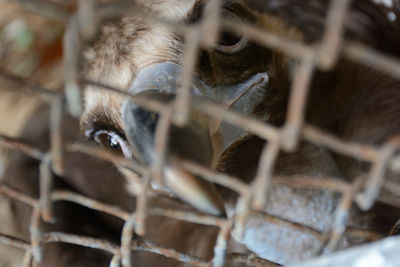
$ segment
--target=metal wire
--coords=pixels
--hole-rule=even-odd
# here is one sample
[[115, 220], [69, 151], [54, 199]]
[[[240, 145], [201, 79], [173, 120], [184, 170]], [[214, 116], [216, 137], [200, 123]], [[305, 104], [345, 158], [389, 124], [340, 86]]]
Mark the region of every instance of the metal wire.
[[[51, 103], [52, 113], [50, 120], [51, 147], [49, 151], [43, 151], [18, 139], [0, 135], [0, 145], [20, 151], [29, 156], [40, 161], [40, 198], [35, 199], [4, 185], [0, 185], [0, 194], [29, 205], [33, 209], [30, 226], [30, 242], [0, 233], [0, 242], [26, 251], [23, 261], [23, 266], [31, 266], [33, 256], [35, 261], [40, 261], [42, 248], [45, 243], [61, 242], [99, 249], [113, 254], [110, 266], [130, 266], [130, 251], [147, 251], [197, 266], [223, 266], [225, 262], [242, 262], [255, 266], [273, 266], [274, 264], [251, 255], [227, 254], [227, 246], [232, 230], [241, 236], [245, 230], [246, 221], [250, 215], [257, 215], [269, 224], [281, 225], [312, 234], [321, 240], [325, 240], [323, 250], [334, 250], [344, 232], [373, 240], [380, 237], [375, 233], [363, 230], [346, 228], [346, 220], [354, 200], [362, 209], [369, 209], [374, 202], [384, 181], [384, 173], [388, 170], [399, 173], [400, 158], [394, 156], [399, 146], [394, 138], [381, 147], [351, 142], [337, 138], [304, 122], [304, 112], [312, 74], [316, 69], [329, 70], [333, 68], [339, 55], [357, 63], [372, 65], [400, 80], [400, 61], [358, 43], [344, 41], [343, 35], [345, 18], [349, 8], [350, 0], [332, 0], [327, 17], [323, 37], [318, 45], [309, 46], [297, 40], [292, 40], [244, 23], [238, 25], [235, 21], [220, 16], [220, 1], [208, 1], [202, 21], [199, 25], [179, 25], [144, 10], [129, 1], [118, 1], [105, 5], [97, 5], [95, 1], [81, 1], [75, 14], [68, 12], [61, 7], [46, 1], [17, 1], [42, 15], [65, 22], [67, 27], [64, 39], [65, 89], [62, 95], [41, 87], [29, 80], [18, 77], [0, 68], [0, 77], [7, 80], [23, 93], [27, 92], [39, 95]], [[191, 106], [200, 112], [242, 128], [268, 141], [263, 150], [254, 182], [248, 186], [237, 178], [211, 170], [180, 158], [182, 168], [202, 178], [237, 192], [240, 196], [236, 208], [236, 214], [229, 220], [207, 215], [185, 211], [146, 206], [150, 179], [160, 183], [166, 148], [171, 123], [185, 124]], [[295, 71], [285, 126], [279, 129], [268, 124], [225, 109], [217, 104], [203, 100], [194, 102], [190, 98], [190, 86], [198, 48], [213, 45], [221, 27], [239, 34], [245, 34], [246, 38], [261, 45], [284, 53], [301, 62]], [[83, 80], [79, 76], [82, 47], [94, 36], [103, 21], [123, 15], [126, 10], [153, 22], [162, 24], [184, 34], [186, 39], [183, 59], [182, 86], [179, 90], [175, 102], [170, 106], [124, 92], [110, 86]], [[80, 115], [82, 110], [81, 86], [89, 84], [101, 90], [108, 90], [133, 97], [136, 103], [150, 110], [162, 113], [162, 119], [156, 134], [156, 148], [160, 157], [153, 166], [147, 167], [102, 149], [79, 143], [61, 143], [63, 133], [61, 129], [65, 97], [68, 111], [75, 116]], [[143, 176], [142, 192], [138, 196], [138, 205], [135, 213], [130, 213], [122, 209], [73, 192], [52, 190], [52, 173], [63, 175], [63, 151], [80, 152], [112, 162], [117, 165], [133, 170]], [[331, 229], [326, 234], [291, 221], [260, 212], [265, 205], [267, 189], [272, 182], [296, 188], [322, 189], [341, 193], [341, 199], [335, 213]], [[318, 146], [325, 147], [337, 153], [373, 164], [371, 170], [352, 184], [329, 177], [314, 179], [310, 177], [280, 177], [273, 174], [273, 167], [280, 150], [293, 151], [300, 140], [305, 140]], [[220, 230], [214, 250], [214, 257], [210, 262], [144, 241], [132, 240], [133, 232], [143, 235], [146, 230], [144, 226], [148, 213], [199, 224], [218, 226]], [[42, 233], [40, 225], [42, 220], [51, 222], [52, 216], [51, 207], [55, 201], [69, 201], [119, 218], [125, 222], [122, 233], [120, 246], [101, 239], [56, 232]]]

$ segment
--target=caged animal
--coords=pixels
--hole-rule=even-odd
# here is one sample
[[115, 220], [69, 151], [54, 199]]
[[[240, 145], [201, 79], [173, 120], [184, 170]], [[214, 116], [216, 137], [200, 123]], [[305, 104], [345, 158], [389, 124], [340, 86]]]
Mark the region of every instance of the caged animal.
[[[192, 88], [194, 102], [206, 98], [242, 113], [279, 127], [283, 124], [294, 70], [297, 63], [283, 54], [247, 40], [242, 36], [223, 31], [214, 47], [200, 49], [193, 77]], [[96, 42], [85, 50], [84, 76], [88, 79], [167, 104], [175, 97], [181, 71], [182, 53], [185, 47], [184, 37], [164, 27], [134, 16], [127, 16], [103, 25]], [[307, 104], [306, 121], [344, 139], [380, 145], [400, 130], [399, 81], [373, 68], [356, 64], [340, 57], [336, 67], [329, 72], [315, 71]], [[189, 123], [185, 127], [172, 126], [168, 147], [169, 152], [163, 174], [167, 190], [194, 208], [213, 215], [231, 217], [237, 200], [237, 195], [229, 190], [208, 184], [199, 178], [184, 172], [172, 158], [181, 157], [238, 177], [249, 184], [254, 178], [264, 140], [228, 124], [216, 122], [193, 111]], [[147, 165], [154, 161], [154, 134], [160, 116], [137, 105], [119, 94], [91, 86], [85, 87], [85, 111], [80, 120], [81, 131], [90, 139], [109, 149]], [[329, 1], [269, 0], [223, 0], [223, 15], [242, 23], [246, 23], [309, 43], [317, 42], [321, 37]], [[113, 167], [83, 155], [66, 153], [66, 175], [57, 180], [56, 187], [70, 189], [133, 211], [135, 206], [134, 194], [138, 191], [138, 177], [122, 168], [118, 171]], [[317, 253], [323, 241], [310, 234], [281, 225], [270, 224], [250, 215], [243, 238], [239, 240], [234, 234], [230, 251], [254, 253], [261, 257], [274, 262], [284, 264], [309, 258]], [[269, 187], [266, 213], [304, 225], [324, 233], [328, 231], [339, 199], [337, 194], [321, 190], [297, 189], [274, 183]], [[305, 175], [315, 177], [340, 177], [348, 182], [370, 168], [367, 164], [339, 155], [303, 141], [295, 153], [280, 153], [273, 172], [278, 175]], [[398, 19], [391, 21], [383, 9], [372, 1], [354, 0], [346, 20], [346, 38], [359, 41], [393, 56], [400, 56], [400, 23]], [[208, 260], [212, 258], [217, 229], [152, 215], [147, 219], [147, 234], [141, 238]], [[67, 203], [56, 203], [55, 210], [56, 223], [43, 226], [49, 230], [53, 229], [105, 238], [119, 243], [121, 222], [107, 216]], [[374, 231], [383, 236], [387, 235], [399, 217], [398, 204], [387, 198], [385, 192], [370, 211], [363, 212], [353, 205], [346, 226]], [[45, 246], [42, 266], [103, 266], [109, 263], [110, 255], [94, 250], [59, 243]], [[202, 19], [205, 2], [200, 0], [176, 0], [162, 1], [135, 1], [142, 8], [179, 24], [196, 24]], [[13, 177], [5, 181], [15, 188], [37, 196], [37, 162], [16, 153], [5, 177]], [[43, 110], [31, 120], [23, 137], [36, 143], [45, 140], [47, 126], [43, 119], [48, 111]], [[177, 261], [145, 252], [132, 252], [133, 266], [178, 266]], [[369, 241], [346, 233], [338, 245], [341, 249]], [[157, 194], [151, 194], [149, 205], [175, 207], [176, 202]], [[23, 217], [29, 215], [27, 208], [15, 203], [14, 210], [19, 222], [28, 223]], [[76, 126], [71, 118], [66, 118], [65, 130], [69, 136], [76, 136]], [[395, 4], [392, 13], [399, 17], [399, 10]], [[26, 234], [27, 225], [21, 225], [22, 230]], [[126, 181], [117, 177], [128, 176]]]

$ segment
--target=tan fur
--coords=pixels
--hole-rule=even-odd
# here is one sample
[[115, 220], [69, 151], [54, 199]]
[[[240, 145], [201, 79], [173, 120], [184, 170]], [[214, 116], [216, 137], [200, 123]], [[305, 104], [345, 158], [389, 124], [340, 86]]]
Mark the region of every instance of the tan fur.
[[[347, 61], [342, 60], [334, 71], [327, 73], [316, 73], [312, 85], [307, 115], [307, 121], [345, 138], [367, 142], [380, 143], [392, 133], [398, 132], [399, 126], [388, 127], [392, 117], [385, 115], [386, 111], [382, 108], [374, 118], [363, 116], [366, 111], [374, 113], [369, 102], [373, 102], [373, 107], [384, 107], [387, 103], [380, 95], [394, 95], [399, 85], [389, 77], [370, 69], [364, 68]], [[149, 23], [137, 18], [124, 17], [119, 21], [104, 26], [99, 39], [87, 53], [86, 75], [89, 79], [125, 90], [132, 84], [138, 72], [151, 65], [167, 61], [180, 63], [184, 40], [160, 25]], [[257, 73], [268, 72], [270, 78], [265, 99], [253, 112], [262, 120], [280, 126], [284, 121], [287, 101], [291, 85], [292, 61], [283, 55], [250, 42], [248, 47], [239, 53], [232, 55], [223, 54], [213, 49], [203, 49], [199, 54], [195, 75], [209, 86], [230, 85], [240, 83]], [[286, 219], [293, 220], [322, 231], [329, 229], [333, 212], [338, 200], [335, 194], [316, 193], [311, 190], [292, 190], [278, 185], [269, 196], [278, 200], [269, 207], [276, 216], [283, 215]], [[283, 153], [279, 157], [273, 172], [285, 175], [301, 174], [319, 176], [338, 176], [342, 174], [350, 176], [349, 170], [365, 171], [364, 165], [362, 169], [357, 163], [347, 161], [328, 151], [302, 144], [298, 152], [288, 155]], [[254, 178], [261, 150], [265, 142], [253, 136], [248, 136], [230, 147], [223, 155], [216, 169], [239, 177], [246, 182], [251, 182]], [[86, 90], [86, 111], [82, 118], [82, 125], [89, 128], [91, 123], [100, 116], [117, 129], [124, 130], [120, 112], [123, 96], [97, 89], [89, 86]], [[276, 16], [265, 12], [251, 10], [241, 3], [247, 1], [234, 1], [229, 10], [247, 22], [255, 24], [260, 28], [271, 30], [278, 34], [299, 40], [315, 40], [317, 35], [312, 26], [307, 36], [307, 30], [302, 31]], [[159, 1], [143, 2], [144, 7], [179, 23], [183, 23], [191, 11], [200, 1], [181, 2], [177, 0], [166, 3]], [[286, 245], [288, 258], [302, 259], [312, 254], [312, 250], [307, 248], [307, 242], [300, 246], [292, 245], [300, 239], [294, 232], [286, 241], [278, 240], [283, 246], [279, 249], [283, 254]], [[381, 216], [375, 211], [365, 215], [368, 219], [368, 226], [383, 232], [387, 231], [387, 226], [393, 220]], [[360, 23], [354, 27], [355, 35], [364, 40], [374, 35], [363, 28], [364, 24]], [[222, 193], [231, 207], [235, 203], [237, 195], [221, 190]], [[196, 227], [188, 227], [190, 233], [185, 240], [189, 242], [192, 238], [201, 236]], [[169, 244], [179, 245], [168, 235], [155, 237]], [[171, 230], [171, 235], [180, 233], [179, 229], [173, 228], [171, 222], [166, 222], [165, 227]], [[349, 218], [349, 225], [356, 224], [362, 216], [358, 214]], [[265, 255], [286, 264], [287, 260], [275, 255], [269, 255], [267, 250]], [[302, 203], [297, 210], [290, 210], [292, 203]], [[390, 103], [392, 114], [400, 114], [395, 106]], [[301, 1], [295, 2], [300, 8], [309, 7]], [[369, 80], [365, 79], [359, 72], [368, 72]], [[295, 18], [307, 17], [309, 15], [306, 11]], [[211, 251], [212, 244], [201, 244]], [[290, 11], [297, 11], [284, 1]], [[353, 103], [357, 103], [360, 111], [355, 110]], [[317, 240], [313, 249], [317, 249], [320, 245]], [[393, 88], [389, 88], [385, 83], [394, 84]], [[380, 85], [385, 93], [378, 91]], [[330, 209], [324, 209], [323, 202]], [[352, 17], [356, 18], [361, 14], [357, 14]], [[377, 44], [381, 41], [376, 37]], [[269, 242], [274, 243], [272, 237]]]
[[[85, 52], [86, 60], [85, 76], [91, 80], [123, 90], [127, 90], [140, 70], [157, 63], [168, 61], [179, 63], [183, 46], [182, 39], [160, 24], [151, 24], [137, 18], [126, 17], [117, 22], [111, 23], [103, 27], [98, 41]], [[236, 62], [240, 62], [245, 58], [249, 58], [249, 54], [228, 57], [208, 50], [211, 65], [203, 65], [200, 60], [198, 74], [202, 79], [211, 84], [227, 84], [239, 82], [257, 70], [242, 69]], [[111, 93], [89, 85], [85, 90], [86, 109], [81, 121], [88, 122], [94, 110], [105, 110], [112, 112], [113, 120], [119, 124], [119, 128], [123, 129], [119, 111], [123, 97], [115, 93]], [[153, 12], [160, 13], [167, 18], [177, 22], [183, 22], [191, 9], [200, 1], [177, 1], [150, 1], [142, 4]], [[292, 27], [287, 26], [281, 19], [273, 16], [265, 16], [254, 11], [250, 11], [240, 4], [241, 17], [246, 20], [256, 21], [259, 27], [275, 31], [280, 35], [289, 33], [289, 37], [301, 38], [301, 34]], [[265, 61], [257, 71], [266, 70]], [[227, 76], [227, 68], [232, 70], [231, 76]], [[240, 68], [237, 73], [233, 68]], [[173, 12], [174, 16], [169, 13]]]

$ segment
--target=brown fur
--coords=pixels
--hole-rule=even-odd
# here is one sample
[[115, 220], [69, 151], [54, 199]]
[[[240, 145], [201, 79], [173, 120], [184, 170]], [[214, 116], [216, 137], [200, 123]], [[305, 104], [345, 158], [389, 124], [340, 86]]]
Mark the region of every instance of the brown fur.
[[[307, 121], [347, 140], [380, 144], [393, 134], [399, 132], [398, 118], [400, 113], [397, 103], [397, 92], [400, 88], [399, 82], [392, 78], [369, 67], [364, 67], [340, 58], [338, 66], [332, 72], [324, 73], [317, 71], [312, 83], [307, 115]], [[270, 78], [266, 100], [253, 111], [258, 117], [278, 126], [284, 122], [287, 100], [291, 83], [290, 69], [293, 63], [281, 54], [272, 52], [251, 42], [248, 47], [238, 54], [225, 55], [211, 49], [200, 52], [196, 74], [210, 86], [235, 84], [246, 79], [256, 73], [268, 71]], [[258, 26], [292, 38], [303, 39], [307, 42], [314, 42], [321, 38], [324, 19], [326, 15], [327, 1], [313, 1], [313, 3], [303, 3], [299, 1], [271, 1], [261, 4], [257, 1], [245, 1], [239, 4], [233, 0], [226, 8], [243, 19]], [[348, 17], [346, 36], [363, 42], [393, 55], [400, 55], [398, 48], [400, 42], [398, 32], [398, 22], [390, 23], [383, 11], [371, 3], [363, 1], [355, 1]], [[363, 164], [329, 152], [317, 152], [306, 145], [302, 145], [299, 152], [292, 155], [281, 154], [275, 167], [275, 172], [285, 174], [343, 175], [347, 179], [351, 179], [368, 169]], [[264, 141], [250, 136], [227, 149], [218, 165], [217, 169], [238, 176], [248, 182], [253, 179], [259, 156]], [[162, 48], [158, 47], [148, 59], [148, 64], [136, 64], [138, 72], [144, 67], [159, 62], [159, 49], [165, 49], [162, 54], [169, 57], [160, 60], [178, 62], [182, 46], [174, 41], [181, 41], [170, 34], [168, 38], [173, 42]], [[371, 216], [373, 212], [366, 215], [370, 220], [370, 225], [384, 233], [389, 231], [390, 225], [397, 219], [390, 216], [386, 223], [387, 215]], [[314, 163], [320, 153], [328, 153], [329, 162]], [[144, 58], [139, 47], [130, 62]], [[350, 226], [361, 215], [356, 212], [357, 216], [350, 218]], [[222, 189], [226, 199], [233, 197], [230, 193]], [[142, 33], [151, 37], [152, 28]], [[133, 39], [133, 45], [141, 41]], [[327, 169], [321, 165], [333, 165]]]
[[[328, 73], [316, 72], [311, 87], [306, 119], [311, 123], [348, 140], [380, 144], [400, 130], [399, 81], [370, 67], [361, 66], [341, 58], [336, 68]], [[180, 63], [183, 44], [182, 36], [177, 36], [161, 26], [147, 23], [137, 18], [126, 17], [103, 27], [98, 41], [86, 51], [85, 75], [89, 79], [122, 89], [127, 90], [139, 71], [153, 64], [166, 61]], [[251, 42], [245, 50], [233, 55], [226, 55], [211, 49], [200, 51], [196, 73], [203, 81], [212, 86], [235, 84], [245, 80], [257, 73], [267, 71], [270, 76], [266, 98], [253, 112], [267, 122], [280, 126], [284, 121], [291, 80], [290, 69], [294, 64], [284, 56]], [[248, 22], [281, 34], [304, 40], [309, 43], [314, 42], [321, 37], [328, 1], [272, 0], [268, 1], [245, 0], [241, 1], [229, 1], [226, 8]], [[347, 37], [362, 41], [389, 54], [400, 56], [399, 22], [389, 23], [383, 11], [366, 0], [355, 1], [347, 21]], [[281, 153], [275, 167], [275, 173], [286, 175], [309, 173], [323, 175], [327, 173], [340, 174], [350, 180], [368, 167], [360, 163], [302, 143], [299, 151], [292, 154]], [[158, 218], [150, 218], [148, 238], [183, 252], [188, 252], [207, 259], [211, 258], [216, 233], [215, 229]], [[124, 133], [120, 111], [123, 99], [120, 95], [89, 86], [85, 91], [86, 109], [80, 124], [85, 130], [94, 127], [104, 127]], [[259, 156], [265, 141], [250, 135], [232, 145], [223, 155], [216, 169], [235, 175], [249, 183], [254, 178]], [[77, 179], [76, 173], [66, 178], [69, 187], [93, 197], [133, 209], [135, 203], [128, 195], [118, 195], [125, 189], [122, 185], [105, 186], [114, 181], [114, 176], [118, 176], [113, 169], [111, 176], [102, 183], [86, 178]], [[370, 213], [362, 213], [354, 208], [348, 225], [375, 229], [385, 235], [398, 218], [399, 210], [378, 204]], [[153, 1], [139, 1], [147, 8], [168, 18], [183, 23], [196, 23], [196, 14], [201, 6], [201, 1]], [[119, 224], [100, 216], [98, 221], [79, 222], [84, 226], [101, 224], [101, 229], [96, 228], [86, 232], [107, 236], [107, 230], [113, 238], [118, 238]], [[166, 264], [173, 266], [177, 263], [152, 255], [137, 254], [133, 259], [145, 266], [155, 266]], [[226, 201], [234, 203], [236, 196], [227, 190], [219, 189]], [[68, 226], [71, 218], [61, 212], [65, 208], [60, 208], [60, 220]], [[319, 157], [321, 152], [330, 160], [324, 163]], [[88, 256], [87, 261], [96, 266], [94, 262]], [[165, 201], [155, 197], [154, 202]], [[72, 249], [69, 255], [78, 253]], [[106, 262], [103, 254], [102, 265]]]

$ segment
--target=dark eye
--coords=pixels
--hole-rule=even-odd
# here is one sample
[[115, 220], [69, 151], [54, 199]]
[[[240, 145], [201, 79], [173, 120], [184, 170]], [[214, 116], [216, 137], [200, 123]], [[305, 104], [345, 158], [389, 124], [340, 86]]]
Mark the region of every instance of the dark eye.
[[[222, 53], [229, 54], [233, 54], [242, 51], [245, 46], [246, 46], [247, 42], [243, 37], [233, 33], [226, 31], [221, 31], [217, 45], [215, 47], [216, 50]], [[237, 23], [241, 23], [240, 19], [237, 16], [230, 12], [226, 11], [225, 13], [224, 11], [224, 16], [237, 22]]]
[[105, 148], [118, 152], [124, 155], [126, 157], [131, 159], [132, 155], [129, 145], [126, 140], [116, 133], [112, 131], [104, 130], [98, 130], [100, 131], [96, 131], [93, 135], [94, 140], [100, 144]]
[[219, 41], [218, 45], [223, 46], [233, 46], [237, 44], [241, 41], [242, 38], [232, 33], [226, 32], [221, 32], [219, 39]]
[[112, 149], [116, 151], [121, 151], [121, 147], [117, 139], [113, 136], [107, 135], [107, 140], [104, 142], [107, 142], [107, 146]]

